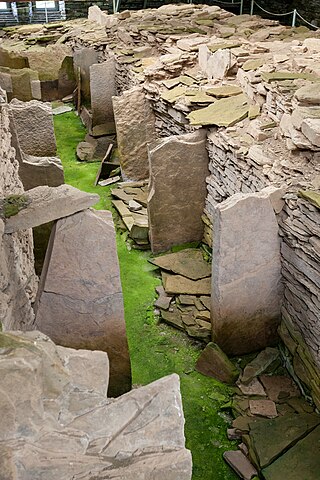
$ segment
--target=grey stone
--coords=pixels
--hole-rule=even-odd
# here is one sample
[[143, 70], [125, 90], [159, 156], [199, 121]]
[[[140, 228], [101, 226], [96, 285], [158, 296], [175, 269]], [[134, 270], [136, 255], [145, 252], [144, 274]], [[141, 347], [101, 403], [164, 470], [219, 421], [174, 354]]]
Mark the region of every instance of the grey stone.
[[90, 79], [91, 101], [92, 116], [93, 126], [104, 124], [109, 122], [114, 124], [114, 118], [112, 102], [112, 97], [116, 95], [115, 72], [115, 60], [111, 58], [101, 63], [90, 66]]
[[90, 207], [99, 201], [99, 196], [95, 194], [89, 194], [81, 191], [69, 185], [63, 185], [56, 187], [40, 186], [30, 190], [25, 194], [28, 204], [25, 208], [21, 210], [15, 215], [5, 220], [5, 233], [11, 233], [30, 228], [70, 215]]
[[52, 187], [57, 187], [64, 184], [64, 172], [61, 160], [57, 157], [37, 157], [25, 154], [22, 151], [22, 161], [19, 167], [19, 175], [23, 183], [25, 190], [29, 190], [39, 186], [46, 185]]
[[160, 141], [157, 145], [150, 147], [149, 152], [150, 174], [150, 185], [148, 201], [148, 210], [150, 225], [150, 239], [152, 251], [157, 252], [164, 251], [175, 245], [201, 240], [203, 235], [203, 223], [201, 219], [206, 196], [206, 178], [208, 174], [208, 155], [205, 147], [206, 143], [205, 132], [200, 130], [191, 134], [172, 136]]
[[280, 302], [282, 294], [280, 263], [280, 242], [278, 234], [278, 224], [270, 199], [258, 194], [236, 194], [215, 207], [213, 223], [214, 224], [212, 290], [212, 310], [213, 338], [227, 354], [242, 354], [257, 350], [273, 343], [277, 337], [277, 330], [280, 314]]
[[312, 144], [318, 147], [320, 147], [320, 119], [310, 118], [302, 121], [301, 128], [302, 132]]
[[147, 179], [149, 175], [148, 150], [147, 145], [155, 139], [155, 119], [153, 111], [143, 91], [142, 87], [135, 87], [128, 90], [118, 97], [113, 97], [113, 104], [117, 135], [120, 163], [123, 174], [128, 178], [134, 180], [140, 180]]
[[256, 377], [260, 375], [265, 372], [269, 372], [277, 366], [279, 361], [279, 349], [269, 347], [259, 353], [252, 361], [248, 363], [244, 369], [241, 379], [242, 382], [248, 385]]
[[35, 327], [48, 335], [57, 343], [68, 347], [107, 351], [110, 362], [110, 395], [118, 395], [129, 390], [131, 385], [131, 376], [129, 355], [126, 335], [119, 267], [116, 250], [115, 235], [111, 212], [87, 210], [59, 220], [52, 232], [47, 252], [35, 306], [36, 316]]
[[184, 276], [192, 280], [197, 280], [211, 276], [211, 265], [204, 260], [202, 252], [200, 249], [185, 249], [178, 252], [160, 256], [149, 261], [153, 264], [164, 270], [173, 272], [173, 273]]
[[85, 142], [80, 142], [77, 146], [76, 152], [78, 160], [86, 162], [90, 162], [94, 160], [95, 154], [95, 146], [93, 143]]
[[48, 480], [80, 478], [111, 479], [117, 478], [125, 480], [141, 479], [150, 480], [191, 480], [192, 468], [191, 453], [185, 449], [184, 422], [178, 375], [171, 375], [149, 385], [132, 391], [115, 400], [107, 398], [109, 364], [107, 354], [96, 351], [76, 350], [55, 346], [49, 338], [38, 332], [0, 334], [1, 357], [0, 366], [1, 409], [2, 413], [0, 437], [0, 458], [1, 478], [8, 480], [32, 480], [43, 478]]
[[222, 382], [229, 384], [234, 384], [239, 376], [239, 372], [232, 362], [228, 358], [225, 354], [219, 347], [219, 346], [211, 342], [205, 348], [201, 354], [196, 364], [196, 370], [204, 375], [212, 377]]
[[295, 92], [295, 96], [297, 99], [301, 104], [312, 105], [320, 105], [320, 93], [319, 84], [317, 83], [310, 83], [300, 88]]
[[75, 49], [74, 54], [74, 67], [78, 77], [78, 71], [80, 72], [81, 84], [81, 93], [84, 99], [90, 101], [90, 66], [98, 63], [98, 52], [92, 47], [84, 47], [86, 48]]
[[56, 143], [54, 131], [51, 105], [35, 100], [28, 102], [23, 102], [15, 99], [10, 102], [10, 109], [12, 114], [18, 140], [22, 151], [27, 154], [39, 157], [52, 157], [56, 155]]

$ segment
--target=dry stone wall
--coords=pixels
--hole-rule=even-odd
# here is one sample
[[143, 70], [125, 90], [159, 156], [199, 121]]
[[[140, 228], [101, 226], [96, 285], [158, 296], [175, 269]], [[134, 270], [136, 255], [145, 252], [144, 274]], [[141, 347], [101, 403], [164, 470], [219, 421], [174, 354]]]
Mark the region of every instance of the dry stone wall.
[[[8, 235], [4, 233], [4, 222], [0, 217], [0, 321], [5, 329], [22, 329], [30, 325], [33, 319], [33, 313], [30, 302], [34, 301], [37, 285], [37, 279], [34, 269], [33, 244], [32, 232], [30, 229]], [[11, 144], [9, 107], [5, 100], [5, 93], [0, 90], [0, 172], [0, 195], [2, 199], [11, 195], [16, 195], [18, 199], [24, 192], [23, 187], [18, 175], [18, 163], [15, 157], [15, 151]]]

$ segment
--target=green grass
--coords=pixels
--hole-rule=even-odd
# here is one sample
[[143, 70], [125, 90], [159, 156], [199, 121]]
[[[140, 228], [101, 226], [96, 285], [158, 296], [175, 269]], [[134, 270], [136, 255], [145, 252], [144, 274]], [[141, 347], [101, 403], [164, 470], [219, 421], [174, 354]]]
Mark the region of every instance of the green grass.
[[[185, 427], [187, 446], [192, 452], [193, 460], [193, 480], [234, 480], [238, 478], [223, 461], [222, 454], [226, 449], [235, 448], [235, 444], [227, 440], [226, 431], [228, 419], [219, 407], [228, 400], [229, 388], [213, 379], [202, 376], [193, 369], [203, 346], [198, 342], [193, 341], [183, 333], [157, 321], [153, 314], [153, 304], [155, 297], [155, 287], [160, 284], [155, 267], [148, 263], [151, 253], [128, 249], [122, 235], [117, 233], [117, 242], [121, 273], [127, 331], [132, 366], [133, 384], [145, 385], [162, 377], [174, 373], [179, 374], [181, 382], [181, 391], [186, 422]], [[99, 193], [101, 197], [98, 208], [111, 209], [110, 187], [92, 187], [98, 164], [83, 164], [76, 161], [75, 150], [77, 143], [83, 140], [86, 132], [73, 112], [54, 117], [58, 148], [58, 153], [64, 165], [66, 182], [85, 191]]]

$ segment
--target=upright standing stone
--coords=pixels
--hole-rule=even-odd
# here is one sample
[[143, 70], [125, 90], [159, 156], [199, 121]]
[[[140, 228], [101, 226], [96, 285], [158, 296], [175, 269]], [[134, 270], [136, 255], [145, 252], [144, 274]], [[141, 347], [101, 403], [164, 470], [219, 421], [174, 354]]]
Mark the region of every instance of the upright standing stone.
[[99, 64], [95, 64], [90, 67], [90, 79], [91, 99], [91, 103], [93, 126], [104, 124], [110, 124], [110, 129], [114, 123], [114, 118], [112, 101], [112, 97], [116, 95], [115, 70], [115, 62], [113, 58], [111, 58]]
[[117, 137], [120, 161], [122, 172], [126, 177], [136, 181], [149, 178], [149, 171], [148, 152], [147, 145], [155, 140], [155, 119], [154, 114], [148, 101], [145, 97], [142, 87], [135, 87], [125, 92], [119, 97], [113, 97], [113, 106], [116, 125]]
[[20, 147], [23, 152], [29, 155], [41, 157], [54, 157], [56, 153], [56, 142], [55, 138], [51, 105], [34, 100], [27, 102], [23, 102], [15, 99], [10, 102], [10, 107], [17, 136]]
[[117, 396], [129, 390], [131, 386], [131, 372], [124, 318], [123, 302], [113, 223], [110, 212], [86, 210], [58, 221], [52, 232], [42, 273], [36, 304], [36, 328], [51, 337], [54, 342], [67, 347], [107, 351], [110, 362], [110, 379], [109, 396]]
[[81, 83], [81, 93], [85, 100], [90, 101], [90, 66], [98, 63], [98, 52], [94, 48], [90, 47], [84, 47], [86, 48], [76, 49], [74, 52], [73, 60], [76, 77], [78, 78], [78, 71], [80, 71]]
[[203, 224], [201, 218], [203, 211], [206, 195], [206, 178], [208, 174], [208, 155], [206, 149], [206, 136], [205, 131], [199, 130], [193, 133], [165, 138], [149, 149], [150, 181], [150, 186], [148, 202], [148, 208], [150, 227], [150, 240], [153, 253], [167, 250], [175, 245], [201, 240], [203, 235]]
[[215, 207], [215, 212], [213, 221], [214, 229], [213, 251], [212, 308], [213, 339], [228, 354], [243, 354], [261, 349], [275, 341], [280, 312], [280, 303], [282, 291], [281, 286], [280, 255], [280, 242], [278, 234], [278, 223], [270, 199], [263, 193], [255, 194], [236, 194]]

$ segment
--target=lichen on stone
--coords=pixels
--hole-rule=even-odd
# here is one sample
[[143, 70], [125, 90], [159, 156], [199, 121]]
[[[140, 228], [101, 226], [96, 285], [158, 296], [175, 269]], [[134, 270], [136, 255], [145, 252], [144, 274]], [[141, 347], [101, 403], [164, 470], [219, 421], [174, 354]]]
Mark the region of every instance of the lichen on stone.
[[29, 203], [29, 200], [27, 196], [23, 194], [16, 194], [14, 195], [10, 195], [3, 199], [1, 207], [3, 217], [5, 218], [9, 218], [19, 213], [19, 211], [25, 208], [26, 208]]

